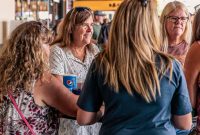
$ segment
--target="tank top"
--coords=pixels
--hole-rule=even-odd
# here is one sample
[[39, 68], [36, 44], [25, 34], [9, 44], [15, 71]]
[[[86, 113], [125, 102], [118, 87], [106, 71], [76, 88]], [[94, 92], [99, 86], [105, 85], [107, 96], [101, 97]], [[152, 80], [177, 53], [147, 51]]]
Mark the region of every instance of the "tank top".
[[[58, 111], [53, 108], [49, 106], [46, 106], [42, 107], [37, 105], [34, 101], [33, 94], [29, 92], [25, 91], [21, 89], [17, 89], [14, 93], [13, 96], [19, 108], [20, 109], [34, 131], [37, 135], [53, 135], [57, 134], [58, 130], [59, 122], [58, 115]], [[7, 135], [30, 135], [31, 133], [30, 131], [14, 107], [9, 97], [7, 95], [3, 97], [3, 103], [0, 109], [0, 114], [1, 118], [0, 123], [0, 134]]]

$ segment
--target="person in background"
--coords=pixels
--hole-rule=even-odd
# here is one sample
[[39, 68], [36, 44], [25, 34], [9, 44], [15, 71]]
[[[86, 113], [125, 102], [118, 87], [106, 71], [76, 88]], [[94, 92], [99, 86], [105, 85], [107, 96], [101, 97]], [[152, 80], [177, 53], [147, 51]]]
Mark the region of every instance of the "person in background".
[[111, 21], [106, 17], [104, 17], [103, 21], [103, 25], [109, 23]]
[[178, 1], [172, 1], [174, 2], [169, 2], [164, 8], [161, 15], [160, 20], [161, 24], [162, 40], [164, 44], [163, 50], [173, 56], [180, 61], [183, 66], [184, 64], [185, 58], [188, 51], [190, 45], [191, 35], [191, 27], [190, 14], [184, 4]]
[[53, 35], [56, 37], [58, 35], [58, 31], [59, 27], [61, 24], [63, 19], [58, 19], [60, 20], [56, 20], [56, 22], [53, 28], [52, 29]]
[[162, 51], [161, 52], [162, 42], [160, 36], [159, 21], [157, 11], [157, 0], [123, 0], [116, 12], [113, 20], [111, 26], [107, 50], [99, 55], [92, 63], [84, 84], [82, 93], [79, 97], [77, 104], [78, 104], [77, 120], [80, 125], [87, 125], [95, 123], [101, 116], [99, 109], [104, 101], [105, 107], [105, 112], [102, 121], [102, 125], [99, 135], [177, 135], [174, 127], [182, 129], [191, 129], [192, 121], [191, 113], [192, 109], [188, 93], [186, 82], [180, 63]]
[[191, 17], [190, 21], [191, 19], [191, 24], [193, 24], [194, 16], [195, 18], [195, 13], [190, 13], [190, 19]]
[[[50, 63], [51, 73], [61, 82], [63, 82], [63, 75], [68, 74], [72, 74], [77, 76], [78, 85], [82, 85], [84, 81], [90, 65], [95, 56], [99, 51], [98, 47], [90, 42], [92, 37], [93, 29], [93, 13], [89, 8], [85, 7], [76, 7], [69, 11], [64, 18], [58, 32], [58, 35], [52, 44], [53, 45], [50, 52]], [[66, 134], [69, 135], [94, 135], [98, 134], [100, 128], [100, 124], [96, 124], [89, 126], [80, 127], [75, 120], [63, 118], [61, 118], [59, 130], [59, 134], [62, 135]]]
[[92, 39], [92, 43], [97, 44], [97, 42], [101, 28], [101, 25], [105, 22], [103, 22], [105, 14], [101, 11], [97, 10], [98, 11], [94, 11], [94, 19], [93, 32]]
[[101, 27], [100, 34], [99, 35], [97, 44], [100, 50], [101, 51], [105, 50], [107, 46], [108, 40], [109, 31], [110, 31], [111, 22], [110, 22], [106, 24], [105, 24]]
[[200, 135], [200, 59], [199, 61], [200, 55], [200, 9], [199, 9], [196, 14], [194, 18], [193, 25], [193, 30], [192, 43], [191, 48], [190, 48], [186, 57], [184, 68], [186, 78], [189, 91], [190, 98], [192, 106], [195, 111], [197, 111], [197, 130], [199, 133]]
[[10, 98], [8, 93], [13, 96], [15, 101], [16, 101], [17, 105], [32, 128], [34, 133], [37, 135], [42, 135], [46, 134], [50, 135], [57, 135], [59, 122], [58, 116], [60, 112], [70, 116], [76, 116], [77, 106], [76, 107], [77, 96], [73, 94], [66, 88], [53, 76], [51, 74], [49, 70], [49, 65], [48, 61], [49, 57], [49, 44], [52, 38], [51, 33], [42, 23], [34, 21], [26, 22], [20, 25], [12, 32], [10, 37], [7, 43], [3, 47], [2, 51], [0, 54], [0, 91], [1, 95], [0, 114], [1, 117], [0, 122], [0, 135], [23, 134], [31, 134], [31, 132], [25, 123], [16, 110]]

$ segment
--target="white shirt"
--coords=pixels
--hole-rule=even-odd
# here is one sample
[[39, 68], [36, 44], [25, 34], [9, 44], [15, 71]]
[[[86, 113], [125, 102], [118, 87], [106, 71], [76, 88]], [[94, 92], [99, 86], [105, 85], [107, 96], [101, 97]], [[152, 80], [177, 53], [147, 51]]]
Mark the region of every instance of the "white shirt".
[[[77, 82], [84, 82], [85, 79], [91, 63], [95, 56], [96, 55], [99, 53], [99, 50], [97, 46], [95, 45], [91, 45], [90, 48], [87, 48], [86, 53], [86, 55], [84, 61], [82, 61], [75, 57], [74, 56], [69, 48], [60, 48], [59, 45], [61, 44], [57, 44], [53, 46], [52, 47], [50, 53], [50, 65], [51, 73], [54, 74], [58, 75], [71, 74], [75, 74], [77, 77]], [[62, 135], [97, 135], [99, 132], [101, 125], [102, 124], [98, 123], [88, 126], [79, 126], [77, 122], [78, 121], [62, 118], [60, 120], [59, 130], [59, 134]]]

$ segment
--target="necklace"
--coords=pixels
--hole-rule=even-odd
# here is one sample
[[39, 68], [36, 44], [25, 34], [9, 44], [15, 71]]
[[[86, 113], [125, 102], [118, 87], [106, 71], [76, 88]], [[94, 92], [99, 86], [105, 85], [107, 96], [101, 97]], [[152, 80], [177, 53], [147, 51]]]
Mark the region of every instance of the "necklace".
[[85, 47], [84, 49], [79, 49], [71, 48], [73, 56], [77, 58], [82, 61], [84, 60], [86, 53]]

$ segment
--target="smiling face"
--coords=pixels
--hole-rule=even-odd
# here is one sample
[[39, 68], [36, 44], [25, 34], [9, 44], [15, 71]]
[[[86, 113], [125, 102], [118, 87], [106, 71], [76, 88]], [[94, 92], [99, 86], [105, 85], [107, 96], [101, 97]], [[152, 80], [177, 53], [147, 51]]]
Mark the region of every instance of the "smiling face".
[[175, 10], [166, 16], [165, 26], [166, 28], [167, 33], [169, 37], [169, 39], [177, 38], [181, 38], [181, 37], [183, 34], [185, 30], [188, 19], [188, 17], [184, 11], [181, 9], [179, 8]]
[[75, 26], [75, 30], [73, 32], [73, 37], [74, 43], [75, 45], [84, 46], [90, 43], [92, 37], [93, 31], [93, 18], [91, 15], [87, 20], [80, 24], [78, 24]]

